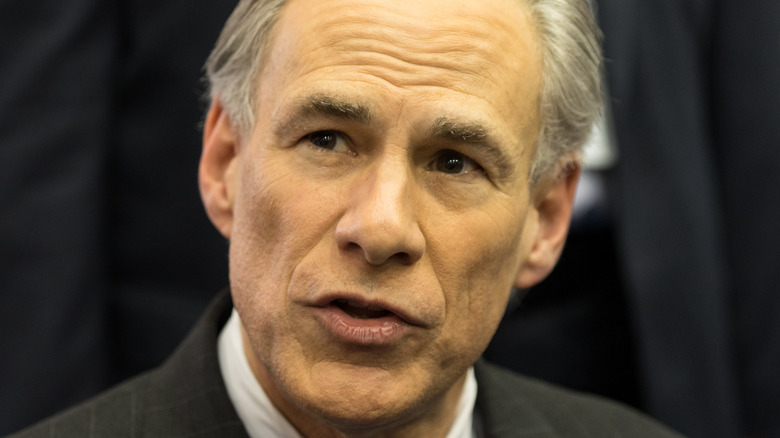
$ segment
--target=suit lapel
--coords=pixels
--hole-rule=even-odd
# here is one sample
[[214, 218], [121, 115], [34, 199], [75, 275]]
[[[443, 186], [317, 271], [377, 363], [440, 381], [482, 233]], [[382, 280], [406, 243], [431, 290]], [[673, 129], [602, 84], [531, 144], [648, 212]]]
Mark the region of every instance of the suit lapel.
[[228, 291], [223, 291], [212, 303], [186, 339], [164, 365], [151, 375], [147, 384], [137, 389], [134, 400], [142, 421], [138, 426], [152, 435], [165, 436], [173, 432], [179, 435], [210, 433], [223, 437], [247, 437], [244, 426], [238, 417], [226, 391], [219, 366], [217, 355], [217, 338], [232, 309], [232, 303]]

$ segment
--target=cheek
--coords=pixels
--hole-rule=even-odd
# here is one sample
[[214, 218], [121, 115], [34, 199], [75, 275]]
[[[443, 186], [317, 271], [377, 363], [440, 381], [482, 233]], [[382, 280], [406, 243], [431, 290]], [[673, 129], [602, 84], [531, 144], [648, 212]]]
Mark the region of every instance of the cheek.
[[492, 214], [485, 212], [473, 213], [460, 219], [457, 224], [442, 224], [439, 229], [452, 231], [437, 237], [434, 241], [435, 250], [430, 253], [441, 255], [434, 262], [447, 301], [447, 329], [451, 342], [469, 345], [460, 347], [473, 349], [475, 354], [481, 354], [492, 336], [504, 313], [506, 305], [520, 262], [521, 230], [523, 226], [523, 212], [497, 208], [500, 213]]
[[244, 296], [239, 297], [266, 308], [274, 307], [274, 302], [282, 305], [292, 273], [298, 265], [324, 237], [332, 221], [327, 219], [334, 210], [335, 202], [320, 195], [319, 187], [296, 178], [283, 156], [263, 156], [244, 161], [238, 175], [239, 181], [234, 208], [234, 223], [230, 249], [230, 273], [234, 294], [241, 292]]
[[274, 298], [278, 298], [283, 292], [273, 290], [273, 287], [283, 287], [282, 274], [274, 265], [278, 260], [272, 256], [279, 248], [283, 248], [283, 238], [278, 231], [282, 228], [283, 219], [281, 204], [266, 192], [256, 190], [253, 186], [244, 184], [238, 191], [234, 210], [234, 222], [229, 251], [229, 268], [230, 282], [235, 304], [246, 323], [252, 325], [254, 321], [263, 319], [259, 313], [263, 309], [275, 309]]
[[289, 269], [285, 269], [295, 251], [290, 241], [295, 235], [289, 231], [294, 227], [294, 213], [287, 205], [286, 190], [281, 189], [290, 187], [284, 183], [288, 176], [278, 166], [268, 165], [262, 166], [255, 164], [266, 158], [249, 157], [252, 159], [244, 159], [239, 169], [234, 212], [234, 222], [230, 245], [230, 279], [237, 306], [246, 307], [248, 302], [252, 302], [251, 309], [271, 308], [274, 300], [282, 297]]

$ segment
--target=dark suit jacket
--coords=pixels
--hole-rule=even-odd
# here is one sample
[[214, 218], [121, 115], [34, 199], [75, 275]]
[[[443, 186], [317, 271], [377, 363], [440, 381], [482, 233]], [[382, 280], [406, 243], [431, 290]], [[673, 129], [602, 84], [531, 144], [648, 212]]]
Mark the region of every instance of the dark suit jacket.
[[[246, 432], [232, 405], [222, 380], [217, 357], [217, 338], [232, 309], [229, 293], [222, 293], [211, 305], [191, 333], [169, 360], [159, 368], [112, 389], [98, 397], [18, 434], [15, 438], [48, 437], [133, 437], [138, 436], [163, 437], [194, 436], [247, 437]], [[551, 437], [594, 438], [617, 437], [673, 437], [677, 435], [641, 414], [606, 400], [575, 393], [544, 383], [524, 378], [482, 361], [475, 366], [478, 385], [477, 411], [486, 437]]]

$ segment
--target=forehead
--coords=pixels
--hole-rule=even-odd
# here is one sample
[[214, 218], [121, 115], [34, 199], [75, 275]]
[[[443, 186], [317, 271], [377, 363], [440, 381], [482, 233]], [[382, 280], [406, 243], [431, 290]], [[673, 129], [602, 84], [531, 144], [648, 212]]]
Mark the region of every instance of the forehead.
[[539, 92], [541, 80], [541, 64], [535, 31], [526, 5], [519, 0], [328, 0], [293, 0], [285, 6], [274, 31], [264, 69], [260, 77], [258, 101], [277, 109], [287, 102], [307, 99], [306, 94], [334, 93], [359, 97], [364, 104], [384, 109], [389, 99], [403, 102], [408, 108], [422, 103], [441, 112], [474, 113], [497, 122], [505, 121], [514, 128], [536, 127]]
[[334, 0], [328, 1], [292, 0], [285, 9], [279, 31], [286, 37], [297, 39], [299, 52], [310, 61], [327, 51], [329, 56], [336, 54], [369, 64], [407, 64], [408, 69], [399, 68], [399, 73], [414, 73], [413, 66], [425, 66], [487, 78], [503, 72], [501, 67], [519, 69], [530, 60], [517, 55], [530, 54], [536, 50], [530, 46], [529, 29], [531, 23], [525, 8], [515, 0], [414, 0]]

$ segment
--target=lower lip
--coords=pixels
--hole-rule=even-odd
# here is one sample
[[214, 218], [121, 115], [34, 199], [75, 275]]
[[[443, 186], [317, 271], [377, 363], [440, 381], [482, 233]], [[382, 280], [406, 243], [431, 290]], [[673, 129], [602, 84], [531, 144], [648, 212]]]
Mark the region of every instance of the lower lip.
[[366, 345], [387, 345], [399, 339], [407, 332], [410, 326], [397, 317], [391, 315], [378, 318], [361, 319], [352, 317], [336, 306], [329, 306], [322, 308], [318, 308], [316, 313], [319, 320], [329, 331], [342, 341], [353, 344]]

